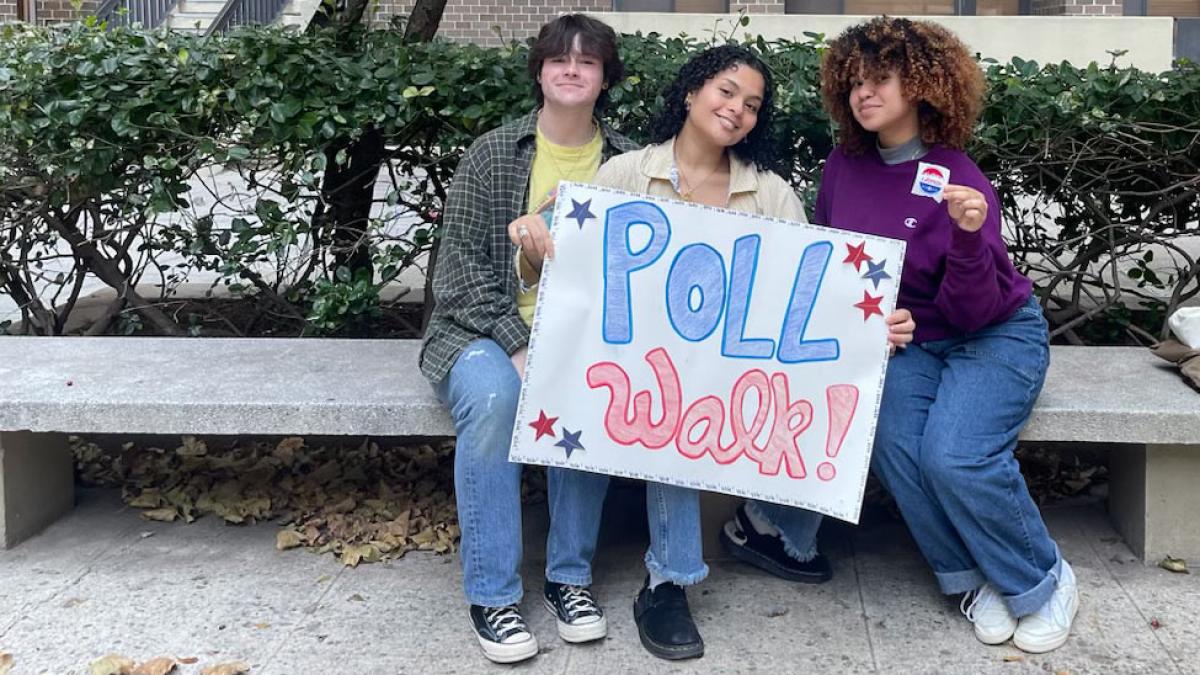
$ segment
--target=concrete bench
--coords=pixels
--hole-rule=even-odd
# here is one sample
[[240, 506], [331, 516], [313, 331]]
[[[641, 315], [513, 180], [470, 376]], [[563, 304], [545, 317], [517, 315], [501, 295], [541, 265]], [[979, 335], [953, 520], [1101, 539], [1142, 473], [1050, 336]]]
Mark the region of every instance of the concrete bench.
[[[0, 339], [0, 546], [9, 547], [37, 532], [73, 506], [72, 461], [63, 435], [67, 433], [273, 435], [453, 436], [453, 425], [415, 365], [419, 346], [415, 341], [377, 340], [271, 339], [52, 338], [10, 337]], [[1023, 439], [1112, 444], [1109, 507], [1118, 530], [1146, 561], [1169, 554], [1200, 559], [1200, 415], [1200, 394], [1189, 389], [1168, 365], [1139, 348], [1054, 347], [1049, 378]]]

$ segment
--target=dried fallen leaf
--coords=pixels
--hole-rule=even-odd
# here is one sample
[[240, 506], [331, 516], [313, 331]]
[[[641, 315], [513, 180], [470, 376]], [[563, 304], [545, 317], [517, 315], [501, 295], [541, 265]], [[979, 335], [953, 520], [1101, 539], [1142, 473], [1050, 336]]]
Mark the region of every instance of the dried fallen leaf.
[[341, 558], [341, 562], [345, 565], [352, 567], [356, 567], [360, 562], [370, 563], [377, 562], [381, 559], [381, 555], [378, 549], [374, 546], [370, 544], [355, 546], [347, 546], [343, 552]]
[[230, 662], [219, 664], [205, 668], [201, 670], [201, 675], [243, 675], [250, 671], [250, 665], [241, 661]]
[[155, 488], [149, 488], [144, 490], [135, 497], [127, 500], [126, 503], [130, 506], [138, 508], [152, 509], [160, 506], [162, 502], [162, 497], [159, 490]]
[[89, 671], [90, 675], [131, 675], [131, 672], [135, 665], [133, 660], [126, 657], [114, 654], [110, 654], [91, 663], [89, 667]]
[[295, 460], [296, 451], [304, 447], [304, 440], [300, 437], [289, 437], [284, 439], [277, 445], [272, 454], [276, 458], [286, 466], [291, 466]]
[[[353, 446], [307, 447], [297, 436], [274, 443], [253, 442], [209, 447], [193, 437], [185, 438], [181, 447], [173, 450], [126, 443], [119, 455], [108, 455], [92, 444], [71, 436], [72, 447], [83, 481], [122, 488], [123, 499], [140, 505], [145, 518], [189, 522], [209, 514], [233, 523], [279, 519], [283, 526], [275, 544], [281, 548], [304, 547], [319, 553], [331, 553], [354, 565], [397, 559], [416, 549], [448, 554], [457, 551], [460, 536], [453, 496], [453, 442], [397, 446], [385, 451], [372, 441]], [[528, 472], [522, 487], [523, 499], [545, 499], [545, 472]]]
[[0, 652], [0, 675], [8, 675], [14, 666], [15, 660], [12, 654], [4, 652]]
[[172, 522], [178, 517], [178, 513], [174, 507], [165, 507], [161, 508], [145, 511], [140, 514], [143, 519], [164, 522]]
[[1159, 564], [1160, 567], [1175, 573], [1190, 574], [1186, 560], [1179, 558], [1175, 558], [1168, 555]]
[[167, 675], [175, 670], [176, 666], [176, 661], [168, 657], [159, 657], [140, 664], [133, 670], [132, 675]]
[[257, 629], [264, 630], [271, 627], [271, 623], [261, 622], [252, 625]]
[[1019, 662], [1024, 660], [1024, 656], [1019, 654], [1007, 654], [1002, 657], [1003, 662]]
[[198, 440], [194, 437], [190, 436], [186, 436], [182, 438], [182, 446], [177, 449], [177, 453], [185, 457], [196, 457], [206, 455], [208, 451], [207, 447], [204, 441]]
[[178, 659], [178, 663], [185, 665], [192, 665], [198, 662], [200, 660], [196, 657], [183, 657]]
[[86, 600], [79, 598], [75, 598], [71, 598], [63, 602], [61, 606], [64, 608], [71, 608], [76, 607], [84, 603]]
[[316, 579], [316, 583], [320, 584], [327, 582], [332, 578], [331, 575], [322, 575]]
[[276, 548], [281, 551], [299, 547], [304, 543], [304, 538], [302, 534], [294, 530], [286, 529], [277, 533], [276, 542]]

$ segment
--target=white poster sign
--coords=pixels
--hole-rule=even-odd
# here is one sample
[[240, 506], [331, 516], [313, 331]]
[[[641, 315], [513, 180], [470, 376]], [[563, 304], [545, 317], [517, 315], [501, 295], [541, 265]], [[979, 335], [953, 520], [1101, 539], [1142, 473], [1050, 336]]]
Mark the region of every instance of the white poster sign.
[[509, 460], [570, 468], [692, 487], [802, 507], [857, 523], [888, 354], [886, 316], [893, 312], [904, 251], [901, 241], [563, 182], [552, 218], [556, 257], [545, 265]]

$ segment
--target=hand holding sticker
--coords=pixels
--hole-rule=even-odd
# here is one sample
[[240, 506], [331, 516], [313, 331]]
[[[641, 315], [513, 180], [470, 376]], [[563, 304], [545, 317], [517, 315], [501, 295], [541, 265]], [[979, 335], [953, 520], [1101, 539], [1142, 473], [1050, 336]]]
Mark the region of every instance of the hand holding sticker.
[[944, 188], [944, 195], [950, 217], [961, 229], [967, 232], [976, 232], [980, 230], [988, 212], [988, 204], [982, 193], [975, 189], [967, 186], [950, 184]]
[[940, 165], [924, 162], [919, 162], [911, 190], [911, 194], [923, 197], [928, 197], [939, 203], [943, 200], [943, 193], [950, 180], [950, 172], [948, 168]]

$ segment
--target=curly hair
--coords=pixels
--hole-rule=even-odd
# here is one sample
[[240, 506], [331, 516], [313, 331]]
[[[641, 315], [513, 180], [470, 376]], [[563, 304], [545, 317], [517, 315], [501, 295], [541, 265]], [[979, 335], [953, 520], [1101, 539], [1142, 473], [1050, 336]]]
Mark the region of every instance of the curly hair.
[[752, 50], [738, 45], [728, 44], [707, 49], [690, 58], [681, 68], [675, 78], [664, 90], [662, 108], [650, 123], [649, 134], [651, 143], [662, 143], [676, 136], [682, 129], [688, 114], [686, 99], [719, 73], [731, 67], [744, 65], [757, 71], [764, 79], [763, 100], [759, 109], [755, 126], [742, 141], [731, 148], [734, 155], [761, 168], [770, 168], [773, 161], [773, 151], [770, 141], [770, 131], [774, 105], [774, 83], [769, 68]]
[[916, 102], [922, 140], [927, 144], [941, 144], [961, 150], [969, 140], [983, 105], [985, 81], [982, 71], [965, 45], [951, 32], [938, 24], [884, 16], [847, 28], [830, 45], [822, 61], [820, 73], [821, 91], [826, 109], [838, 128], [838, 140], [846, 154], [859, 155], [876, 144], [875, 134], [864, 129], [854, 118], [848, 101], [854, 82], [862, 77], [877, 77], [892, 71], [898, 72], [905, 97]]

